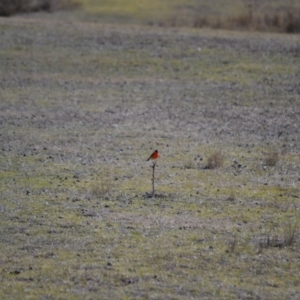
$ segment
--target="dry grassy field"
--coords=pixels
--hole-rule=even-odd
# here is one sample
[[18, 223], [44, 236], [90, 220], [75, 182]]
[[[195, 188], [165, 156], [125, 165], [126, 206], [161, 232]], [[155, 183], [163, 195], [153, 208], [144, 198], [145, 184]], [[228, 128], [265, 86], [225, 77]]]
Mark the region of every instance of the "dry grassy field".
[[[299, 35], [153, 26], [84, 20], [74, 12], [56, 12], [0, 18], [0, 229], [0, 299], [300, 299], [300, 214], [300, 52]], [[150, 198], [152, 169], [146, 160], [155, 148], [162, 154], [156, 168], [156, 193]]]
[[300, 32], [300, 2], [292, 0], [259, 0], [209, 0], [211, 1], [200, 0], [101, 0], [101, 6], [98, 0], [78, 0], [77, 2], [82, 4], [83, 10], [90, 14], [111, 22], [118, 22], [134, 23], [138, 22], [144, 24], [176, 27], [181, 26], [200, 28], [204, 27], [215, 28], [235, 29], [284, 32]]

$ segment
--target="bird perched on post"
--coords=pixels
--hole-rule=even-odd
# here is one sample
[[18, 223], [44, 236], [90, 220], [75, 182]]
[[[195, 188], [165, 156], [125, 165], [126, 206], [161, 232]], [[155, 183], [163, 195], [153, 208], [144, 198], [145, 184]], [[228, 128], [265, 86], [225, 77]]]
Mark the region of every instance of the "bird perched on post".
[[153, 163], [154, 164], [155, 164], [160, 155], [159, 154], [158, 150], [155, 150], [150, 156], [147, 160], [148, 161], [151, 159]]

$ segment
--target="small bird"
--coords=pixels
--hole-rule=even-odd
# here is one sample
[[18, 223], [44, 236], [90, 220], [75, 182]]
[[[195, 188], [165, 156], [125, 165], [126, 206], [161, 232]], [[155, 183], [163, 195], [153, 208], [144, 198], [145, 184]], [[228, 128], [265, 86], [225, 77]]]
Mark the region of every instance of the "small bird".
[[156, 161], [159, 157], [160, 156], [158, 150], [155, 150], [147, 160], [148, 161], [151, 159], [153, 162], [154, 164]]

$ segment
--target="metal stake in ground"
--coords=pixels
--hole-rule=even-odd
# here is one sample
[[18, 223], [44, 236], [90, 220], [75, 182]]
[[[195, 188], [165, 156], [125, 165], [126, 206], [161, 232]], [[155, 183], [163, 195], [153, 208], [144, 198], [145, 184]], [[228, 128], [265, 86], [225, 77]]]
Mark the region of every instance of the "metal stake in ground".
[[152, 176], [152, 197], [154, 196], [155, 188], [155, 170], [156, 162], [160, 155], [158, 151], [159, 150], [155, 150], [147, 160], [148, 162], [151, 159], [153, 163], [152, 167], [153, 171]]
[[154, 161], [152, 168], [153, 169], [152, 178], [152, 197], [154, 197], [155, 187], [155, 167], [156, 165]]

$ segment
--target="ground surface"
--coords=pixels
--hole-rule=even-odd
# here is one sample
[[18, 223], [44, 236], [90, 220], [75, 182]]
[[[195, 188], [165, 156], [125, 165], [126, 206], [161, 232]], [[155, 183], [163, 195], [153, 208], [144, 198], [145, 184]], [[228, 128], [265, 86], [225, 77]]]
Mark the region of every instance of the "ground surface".
[[[75, 21], [66, 13], [58, 13], [52, 16], [42, 14], [0, 20], [0, 144], [0, 211], [1, 215], [0, 256], [0, 299], [56, 299], [61, 298], [84, 299], [300, 299], [300, 238], [299, 234], [300, 134], [300, 55], [299, 36], [184, 29], [176, 29], [82, 22]], [[156, 169], [156, 193], [154, 198], [147, 197], [151, 190], [151, 168], [145, 161], [155, 148], [162, 153]], [[209, 168], [210, 162], [214, 159], [221, 166]]]

